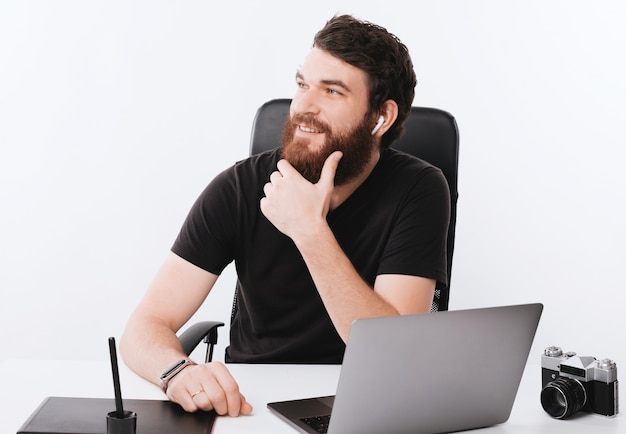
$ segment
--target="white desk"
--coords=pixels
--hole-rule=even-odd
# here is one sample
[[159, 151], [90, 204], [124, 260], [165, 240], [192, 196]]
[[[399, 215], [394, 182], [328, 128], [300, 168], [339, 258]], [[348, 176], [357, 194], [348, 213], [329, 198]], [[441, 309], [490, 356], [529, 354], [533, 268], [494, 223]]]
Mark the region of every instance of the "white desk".
[[[0, 363], [0, 367], [3, 377], [0, 399], [0, 433], [14, 434], [46, 396], [67, 396], [112, 398], [113, 390], [109, 362], [36, 361], [11, 359]], [[218, 417], [213, 432], [217, 434], [237, 433], [242, 434], [249, 433], [294, 434], [294, 430], [267, 410], [266, 403], [272, 401], [334, 394], [340, 366], [282, 365], [235, 365], [229, 367], [247, 398], [254, 407], [253, 415], [236, 418]], [[566, 421], [555, 420], [545, 414], [539, 402], [540, 382], [540, 365], [531, 363], [527, 368], [509, 421], [498, 426], [472, 431], [472, 433], [549, 433], [562, 432], [570, 434], [607, 433], [626, 432], [626, 423], [622, 414], [612, 419], [587, 413]], [[120, 369], [122, 391], [124, 398], [151, 399], [164, 399], [159, 389], [136, 376], [122, 365]], [[372, 396], [372, 409], [363, 409], [370, 412], [375, 407], [377, 397]]]

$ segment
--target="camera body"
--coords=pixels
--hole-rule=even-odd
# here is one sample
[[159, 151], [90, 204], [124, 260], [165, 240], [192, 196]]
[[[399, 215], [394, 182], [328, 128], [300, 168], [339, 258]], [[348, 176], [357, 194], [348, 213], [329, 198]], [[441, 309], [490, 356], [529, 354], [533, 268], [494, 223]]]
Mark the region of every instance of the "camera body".
[[618, 387], [616, 362], [609, 359], [598, 360], [593, 357], [578, 357], [572, 352], [564, 353], [561, 348], [552, 346], [545, 349], [541, 359], [542, 375], [542, 382], [541, 403], [545, 411], [552, 416], [559, 419], [564, 419], [581, 410], [611, 417], [618, 413]]

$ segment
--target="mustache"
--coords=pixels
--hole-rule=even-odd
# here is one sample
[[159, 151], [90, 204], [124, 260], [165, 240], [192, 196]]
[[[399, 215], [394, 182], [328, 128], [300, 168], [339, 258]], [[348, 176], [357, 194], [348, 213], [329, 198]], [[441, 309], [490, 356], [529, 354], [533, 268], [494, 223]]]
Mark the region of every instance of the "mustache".
[[294, 113], [289, 120], [293, 127], [295, 127], [300, 124], [302, 124], [319, 131], [323, 133], [327, 133], [331, 130], [328, 124], [318, 119], [313, 115], [310, 114]]

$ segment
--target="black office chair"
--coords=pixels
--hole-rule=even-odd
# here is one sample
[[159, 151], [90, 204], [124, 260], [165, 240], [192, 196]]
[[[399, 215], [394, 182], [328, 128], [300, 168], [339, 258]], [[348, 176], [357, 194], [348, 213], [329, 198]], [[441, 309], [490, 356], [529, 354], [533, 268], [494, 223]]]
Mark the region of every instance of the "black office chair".
[[[435, 291], [431, 312], [448, 310], [452, 261], [454, 247], [458, 191], [457, 184], [459, 140], [458, 128], [454, 117], [446, 112], [435, 108], [412, 107], [410, 115], [405, 124], [405, 132], [391, 147], [418, 157], [440, 168], [448, 181], [450, 191], [451, 209], [447, 243], [448, 275], [448, 286], [438, 285]], [[279, 145], [285, 121], [289, 113], [291, 99], [275, 99], [263, 104], [258, 110], [253, 122], [250, 147], [250, 156], [275, 148]], [[213, 348], [217, 341], [217, 329], [225, 323], [217, 321], [206, 321], [194, 324], [179, 336], [184, 352], [189, 355], [203, 339], [207, 343], [206, 362], [211, 361]], [[237, 309], [238, 287], [236, 286], [231, 321]]]

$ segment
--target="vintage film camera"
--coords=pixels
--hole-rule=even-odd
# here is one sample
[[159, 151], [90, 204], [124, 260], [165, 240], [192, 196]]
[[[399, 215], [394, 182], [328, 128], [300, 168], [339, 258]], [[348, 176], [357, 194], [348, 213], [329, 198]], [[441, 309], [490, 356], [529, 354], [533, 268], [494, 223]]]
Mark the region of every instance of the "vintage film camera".
[[580, 410], [608, 416], [615, 416], [618, 412], [618, 392], [617, 369], [615, 362], [609, 359], [598, 360], [593, 357], [576, 357], [576, 353], [570, 352], [564, 353], [561, 348], [552, 346], [545, 349], [541, 359], [542, 371], [542, 380], [541, 403], [544, 410], [551, 416], [558, 419], [566, 419]]

